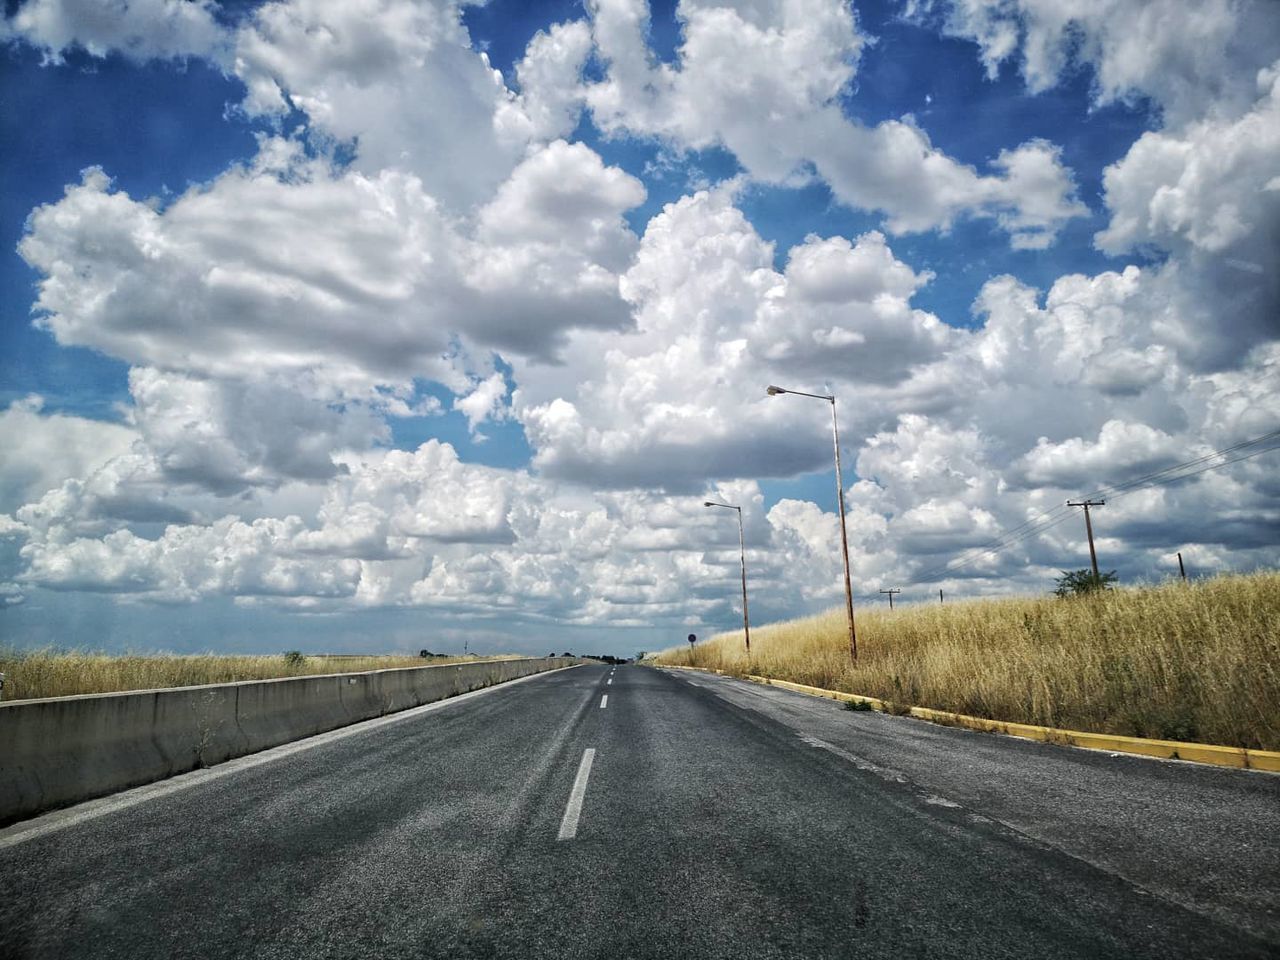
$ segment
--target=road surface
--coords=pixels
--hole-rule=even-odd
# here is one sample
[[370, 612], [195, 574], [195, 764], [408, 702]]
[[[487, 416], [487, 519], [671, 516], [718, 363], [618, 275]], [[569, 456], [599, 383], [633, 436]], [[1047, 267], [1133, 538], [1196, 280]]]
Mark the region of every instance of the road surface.
[[904, 718], [846, 711], [837, 703], [718, 677], [640, 667], [588, 665], [520, 681], [358, 726], [0, 830], [0, 955], [7, 958], [644, 957], [1011, 957], [1274, 957], [1280, 954], [1280, 776], [1083, 751], [943, 728]]

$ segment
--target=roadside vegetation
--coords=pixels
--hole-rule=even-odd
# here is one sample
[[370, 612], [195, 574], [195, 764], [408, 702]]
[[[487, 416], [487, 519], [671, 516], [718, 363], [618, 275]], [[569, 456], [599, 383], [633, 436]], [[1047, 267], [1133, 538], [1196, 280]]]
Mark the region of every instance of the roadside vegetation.
[[884, 699], [897, 706], [922, 706], [988, 718], [1080, 730], [1280, 750], [1280, 573], [1270, 572], [1126, 589], [1103, 589], [1065, 597], [1024, 597], [898, 606], [894, 611], [863, 607], [856, 611], [859, 658], [856, 668], [850, 664], [844, 607], [813, 617], [753, 628], [751, 656], [746, 657], [741, 631], [717, 635], [691, 648], [687, 644], [653, 655], [650, 662], [707, 667], [738, 675], [760, 675]]
[[7, 675], [0, 698], [5, 702], [16, 700], [312, 675], [355, 672], [467, 662], [505, 657], [395, 656], [309, 656], [295, 650], [279, 655], [248, 656], [202, 655], [120, 655], [50, 650], [20, 651], [0, 648], [0, 673]]

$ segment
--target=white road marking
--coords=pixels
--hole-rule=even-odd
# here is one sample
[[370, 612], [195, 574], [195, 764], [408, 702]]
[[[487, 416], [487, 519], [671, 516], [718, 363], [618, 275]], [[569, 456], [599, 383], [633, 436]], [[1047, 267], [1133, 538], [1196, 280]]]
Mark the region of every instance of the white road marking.
[[607, 685], [611, 685], [612, 681], [612, 680], [611, 676], [607, 681]]
[[586, 748], [582, 757], [560, 827], [557, 840], [575, 839], [581, 814], [582, 805], [596, 750], [592, 748]]
[[[364, 721], [228, 761], [210, 768], [192, 771], [68, 808], [47, 813], [0, 830], [0, 850], [125, 809], [248, 769], [256, 767], [338, 740], [451, 707], [464, 701], [546, 676], [559, 671], [552, 670], [505, 682], [385, 716]], [[576, 665], [562, 669], [575, 669]]]
[[607, 694], [602, 696], [602, 700], [600, 706], [601, 709], [605, 709], [607, 705], [608, 696]]

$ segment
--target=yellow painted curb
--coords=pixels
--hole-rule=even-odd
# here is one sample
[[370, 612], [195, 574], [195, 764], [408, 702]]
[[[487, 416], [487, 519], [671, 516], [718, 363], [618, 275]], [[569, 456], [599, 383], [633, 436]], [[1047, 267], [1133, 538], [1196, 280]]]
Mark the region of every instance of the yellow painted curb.
[[759, 683], [776, 686], [811, 695], [838, 700], [844, 702], [855, 702], [868, 704], [872, 709], [887, 713], [887, 705], [885, 701], [874, 698], [816, 687], [782, 680], [760, 676], [748, 675], [747, 679]]
[[[940, 724], [1081, 748], [1133, 754], [1280, 773], [1280, 752], [1238, 748], [1227, 746], [1094, 733], [988, 719], [922, 707], [911, 707], [904, 712], [910, 716]], [[878, 711], [889, 712], [889, 705], [883, 700], [761, 676], [749, 675], [745, 678], [754, 682], [839, 701], [863, 703]], [[694, 667], [681, 666], [677, 668], [728, 675], [723, 671]]]
[[671, 664], [654, 664], [664, 669], [673, 669], [690, 670], [700, 672], [712, 673], [723, 676], [732, 676], [732, 674], [717, 669]]

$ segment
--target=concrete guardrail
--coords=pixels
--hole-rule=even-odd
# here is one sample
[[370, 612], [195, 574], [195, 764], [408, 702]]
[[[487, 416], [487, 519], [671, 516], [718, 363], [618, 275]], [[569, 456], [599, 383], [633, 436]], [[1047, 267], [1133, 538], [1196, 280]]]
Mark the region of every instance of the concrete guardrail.
[[575, 664], [569, 657], [491, 661], [80, 696], [0, 703], [0, 826], [52, 809], [154, 781], [362, 721], [454, 696], [479, 688]]

